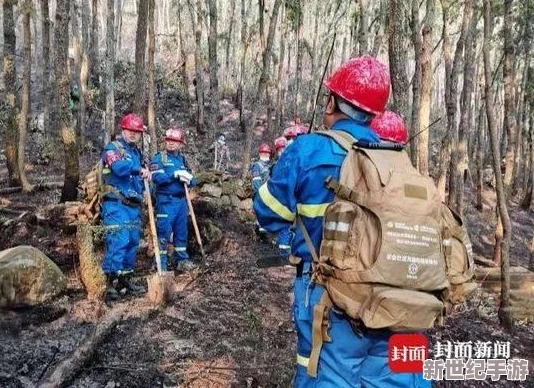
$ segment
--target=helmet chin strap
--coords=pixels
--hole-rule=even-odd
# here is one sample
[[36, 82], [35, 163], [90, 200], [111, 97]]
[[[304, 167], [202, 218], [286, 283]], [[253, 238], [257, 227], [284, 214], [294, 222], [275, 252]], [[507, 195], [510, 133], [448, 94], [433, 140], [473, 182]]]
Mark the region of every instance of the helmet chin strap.
[[340, 111], [354, 120], [361, 122], [368, 122], [372, 119], [373, 115], [367, 113], [347, 103], [340, 98], [336, 98], [336, 103], [338, 106]]

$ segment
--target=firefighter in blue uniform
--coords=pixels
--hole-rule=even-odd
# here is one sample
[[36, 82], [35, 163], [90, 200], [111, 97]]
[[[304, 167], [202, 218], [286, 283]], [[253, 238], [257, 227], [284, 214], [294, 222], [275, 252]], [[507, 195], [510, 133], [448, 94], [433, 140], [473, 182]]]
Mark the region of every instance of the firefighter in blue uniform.
[[150, 171], [143, 167], [142, 155], [137, 146], [142, 137], [144, 126], [143, 120], [135, 114], [127, 114], [120, 121], [121, 135], [118, 139], [107, 144], [102, 153], [104, 185], [103, 189], [102, 218], [106, 231], [105, 235], [106, 251], [103, 263], [103, 270], [107, 277], [108, 282], [107, 295], [108, 299], [115, 300], [120, 296], [117, 290], [125, 289], [135, 294], [144, 293], [145, 288], [132, 282], [131, 277], [136, 265], [136, 258], [142, 231], [141, 214], [143, 203], [144, 186], [143, 179], [150, 180], [151, 176]]
[[[252, 186], [254, 193], [257, 193], [262, 184], [266, 182], [269, 177], [271, 170], [272, 165], [271, 160], [271, 153], [272, 151], [270, 147], [267, 143], [262, 143], [258, 148], [259, 160], [252, 164], [251, 169], [252, 182]], [[261, 240], [267, 240], [267, 233], [265, 229], [259, 225], [256, 220], [256, 232], [259, 236]]]
[[[385, 331], [355, 330], [350, 320], [342, 313], [334, 309], [330, 309], [328, 335], [332, 341], [324, 342], [320, 351], [316, 378], [307, 374], [312, 348], [312, 326], [315, 306], [320, 300], [325, 288], [311, 281], [310, 276], [312, 257], [300, 228], [296, 228], [292, 246], [293, 256], [300, 259], [294, 286], [294, 303], [293, 310], [297, 333], [297, 369], [294, 382], [295, 387], [330, 387], [334, 388], [365, 387], [389, 388], [398, 387], [421, 387], [431, 385], [422, 379], [422, 374], [395, 374], [388, 368], [388, 342], [391, 332]], [[261, 225], [271, 232], [278, 232], [291, 225], [299, 216], [308, 231], [316, 251], [318, 252], [322, 237], [322, 221], [327, 205], [334, 200], [334, 193], [325, 186], [325, 179], [330, 176], [338, 179], [346, 152], [329, 137], [318, 134], [297, 137], [291, 146], [286, 149], [277, 164], [269, 181], [260, 188], [254, 200], [254, 209]], [[347, 132], [355, 138], [372, 142], [380, 141], [379, 136], [370, 129], [369, 123], [373, 116], [384, 111], [389, 97], [390, 81], [388, 69], [375, 59], [369, 57], [353, 58], [340, 66], [325, 83], [329, 93], [324, 103], [323, 124], [330, 130]]]
[[[187, 251], [188, 229], [188, 206], [185, 194], [186, 186], [195, 186], [197, 182], [187, 164], [185, 157], [181, 151], [185, 145], [185, 132], [178, 128], [172, 128], [166, 131], [165, 140], [166, 150], [155, 155], [151, 161], [150, 168], [155, 186], [158, 237], [163, 270], [167, 270], [169, 265], [180, 271], [186, 271], [196, 268], [195, 264], [191, 261]], [[173, 236], [173, 259], [168, 261], [168, 245], [172, 234]]]
[[[279, 254], [286, 259], [288, 259], [291, 253], [291, 242], [293, 235], [291, 226], [287, 226], [289, 227], [284, 228], [278, 232], [278, 244]], [[288, 145], [288, 141], [285, 136], [281, 136], [276, 138], [274, 142], [274, 146], [277, 156], [277, 161], [279, 160], [284, 151]], [[275, 163], [270, 171], [272, 171], [276, 165]]]

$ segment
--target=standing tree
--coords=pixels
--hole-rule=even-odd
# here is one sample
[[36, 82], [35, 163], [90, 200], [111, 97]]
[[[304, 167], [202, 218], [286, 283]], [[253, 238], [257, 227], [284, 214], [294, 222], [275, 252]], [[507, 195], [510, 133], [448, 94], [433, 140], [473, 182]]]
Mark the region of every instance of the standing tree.
[[135, 53], [135, 64], [136, 86], [136, 90], [134, 98], [133, 111], [138, 114], [142, 115], [145, 110], [146, 102], [146, 86], [145, 57], [147, 37], [148, 0], [139, 0], [139, 1], [136, 36]]
[[50, 99], [51, 95], [50, 91], [51, 87], [50, 76], [50, 67], [51, 63], [50, 56], [50, 28], [49, 5], [48, 0], [40, 0], [41, 7], [42, 21], [42, 46], [43, 68], [43, 78], [42, 95], [41, 93], [43, 104], [43, 124], [45, 135], [50, 136]]
[[99, 85], [100, 66], [99, 57], [99, 40], [98, 33], [99, 29], [98, 8], [99, 0], [92, 0], [92, 15], [91, 32], [90, 37], [91, 41], [89, 53], [89, 72], [93, 85]]
[[79, 112], [78, 121], [80, 122], [82, 135], [85, 133], [86, 109], [86, 100], [89, 78], [89, 59], [88, 55], [90, 48], [89, 36], [90, 16], [89, 0], [82, 0], [82, 37], [80, 71], [80, 91]]
[[21, 186], [21, 175], [18, 164], [18, 152], [19, 132], [17, 126], [17, 115], [18, 111], [17, 98], [17, 83], [15, 56], [16, 52], [16, 39], [13, 6], [17, 5], [17, 0], [4, 0], [3, 5], [4, 61], [4, 72], [5, 100], [8, 111], [8, 115], [6, 125], [6, 161], [8, 172], [10, 186]]
[[[408, 110], [409, 80], [406, 72], [407, 64], [407, 44], [405, 34], [406, 28], [404, 14], [404, 1], [398, 0], [389, 0], [388, 11], [388, 29], [389, 37], [388, 41], [389, 63], [391, 77], [393, 96], [393, 109], [399, 113], [406, 119], [408, 116]], [[412, 126], [412, 131], [416, 130]]]
[[447, 176], [449, 179], [449, 206], [454, 207], [454, 203], [453, 198], [456, 198], [456, 182], [451, 174], [447, 175], [449, 170], [454, 171], [457, 164], [458, 135], [457, 116], [458, 94], [458, 81], [460, 72], [460, 68], [463, 58], [463, 51], [468, 20], [469, 13], [472, 7], [472, 2], [469, 0], [465, 2], [460, 34], [456, 46], [454, 58], [452, 56], [451, 49], [449, 24], [450, 24], [449, 16], [452, 10], [452, 2], [447, 3], [443, 0], [443, 32], [442, 36], [445, 67], [445, 97], [447, 124], [447, 132], [445, 138], [445, 145], [441, 153], [440, 162], [440, 173], [438, 186], [443, 199], [445, 198], [445, 191]]
[[210, 110], [208, 120], [208, 125], [209, 129], [213, 134], [216, 130], [217, 124], [217, 118], [219, 110], [219, 100], [218, 77], [217, 46], [217, 0], [208, 0], [209, 14], [209, 25], [208, 46], [209, 52], [210, 84]]
[[203, 13], [201, 0], [196, 0], [195, 7], [190, 0], [188, 0], [189, 9], [192, 23], [195, 34], [195, 47], [194, 51], [195, 65], [195, 78], [194, 83], [195, 87], [197, 111], [197, 133], [201, 134], [205, 134], [204, 119], [204, 86], [203, 71], [201, 50], [202, 30], [202, 13]]
[[115, 54], [114, 19], [115, 0], [107, 0], [107, 16], [106, 39], [106, 79], [105, 83], [106, 97], [106, 142], [113, 138], [115, 129], [115, 98], [114, 94], [115, 84], [114, 72]]
[[509, 252], [511, 236], [511, 224], [507, 206], [506, 195], [502, 175], [500, 168], [501, 160], [496, 125], [492, 103], [493, 99], [492, 82], [492, 75], [490, 57], [490, 43], [493, 27], [493, 22], [491, 12], [491, 0], [484, 0], [484, 29], [483, 52], [484, 63], [486, 111], [488, 128], [493, 159], [493, 166], [495, 174], [498, 209], [503, 228], [503, 237], [501, 241], [501, 298], [498, 316], [501, 323], [506, 329], [511, 329], [513, 324], [511, 318], [509, 309], [510, 303], [510, 293]]
[[23, 45], [24, 49], [23, 70], [23, 79], [21, 95], [21, 109], [18, 117], [19, 131], [18, 156], [18, 167], [20, 175], [23, 192], [29, 192], [34, 188], [29, 182], [25, 173], [25, 153], [28, 122], [30, 111], [31, 62], [31, 38], [30, 17], [33, 10], [33, 5], [31, 0], [25, 0], [22, 6], [23, 20]]
[[[237, 105], [239, 109], [240, 125], [241, 132], [244, 133], [246, 132], [246, 121], [244, 113], [244, 83], [246, 67], [246, 59], [249, 46], [249, 40], [247, 35], [248, 31], [247, 19], [248, 15], [247, 8], [245, 0], [241, 0], [241, 56], [240, 65], [239, 80], [237, 92]], [[248, 8], [250, 11], [250, 1]]]
[[235, 79], [234, 72], [230, 68], [230, 47], [234, 48], [236, 46], [231, 44], [234, 30], [234, 26], [236, 22], [236, 0], [230, 0], [230, 9], [231, 15], [225, 45], [225, 81], [223, 90], [228, 90], [230, 84], [229, 77], [234, 81]]
[[55, 40], [55, 63], [56, 93], [59, 99], [58, 107], [59, 111], [59, 126], [64, 144], [65, 158], [65, 175], [60, 202], [75, 201], [77, 197], [77, 188], [79, 180], [79, 171], [78, 146], [75, 132], [72, 127], [72, 117], [69, 108], [70, 89], [71, 91], [68, 69], [68, 60], [69, 2], [66, 0], [58, 0], [56, 7]]
[[514, 20], [512, 12], [513, 0], [504, 0], [504, 24], [503, 28], [504, 36], [504, 58], [503, 69], [504, 91], [504, 115], [503, 128], [506, 133], [507, 138], [506, 151], [506, 163], [504, 181], [504, 187], [507, 197], [509, 193], [514, 171], [516, 140], [517, 132], [516, 128], [515, 77], [514, 62], [515, 64], [515, 44], [512, 31]]
[[265, 49], [262, 56], [262, 66], [257, 89], [251, 108], [252, 113], [246, 133], [245, 148], [243, 154], [243, 160], [242, 176], [243, 178], [248, 174], [250, 165], [250, 157], [254, 128], [258, 114], [260, 103], [268, 84], [270, 75], [269, 72], [272, 53], [272, 48], [274, 41], [275, 31], [277, 23], [279, 10], [282, 2], [282, 0], [275, 0], [273, 7]]
[[471, 11], [469, 26], [466, 37], [464, 49], [464, 68], [463, 87], [460, 102], [461, 107], [460, 112], [460, 120], [458, 132], [459, 146], [457, 151], [458, 155], [458, 162], [454, 171], [454, 165], [451, 165], [451, 175], [456, 174], [455, 178], [457, 190], [454, 200], [455, 206], [453, 207], [463, 217], [464, 190], [465, 175], [468, 173], [468, 148], [467, 139], [469, 130], [470, 118], [470, 113], [473, 109], [471, 103], [475, 85], [476, 56], [477, 34], [476, 27], [478, 19], [476, 12]]
[[149, 0], [148, 19], [148, 116], [148, 128], [151, 139], [150, 146], [150, 158], [157, 152], [157, 139], [155, 123], [155, 81], [154, 77], [155, 69], [154, 61], [155, 51], [155, 35], [154, 26], [155, 4], [155, 0]]
[[80, 92], [81, 86], [81, 61], [82, 49], [80, 40], [79, 17], [79, 6], [78, 1], [71, 1], [71, 30], [74, 68], [70, 68], [71, 80], [71, 85], [78, 90], [79, 101], [72, 110], [74, 117], [75, 128], [78, 141], [83, 151], [84, 137], [84, 129], [82, 113], [80, 111], [80, 107], [83, 96]]
[[418, 164], [419, 170], [423, 175], [428, 175], [428, 145], [429, 137], [430, 115], [432, 80], [432, 42], [435, 7], [435, 0], [426, 0], [426, 14], [423, 21], [422, 36], [421, 67], [421, 102], [419, 120], [418, 159]]
[[412, 129], [411, 145], [410, 147], [411, 151], [410, 155], [413, 166], [418, 166], [419, 159], [417, 154], [418, 150], [420, 123], [421, 97], [421, 89], [422, 77], [421, 73], [422, 51], [422, 40], [420, 32], [421, 28], [421, 24], [419, 18], [419, 0], [412, 0], [411, 7], [411, 16], [410, 21], [412, 42], [414, 49], [415, 67], [412, 82], [412, 108], [410, 126]]

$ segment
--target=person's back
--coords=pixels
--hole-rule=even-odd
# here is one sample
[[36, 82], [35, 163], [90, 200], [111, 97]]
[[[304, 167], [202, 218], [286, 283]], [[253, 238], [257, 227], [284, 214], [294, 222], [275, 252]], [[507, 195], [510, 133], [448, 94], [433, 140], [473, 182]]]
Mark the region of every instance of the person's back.
[[[388, 340], [392, 333], [387, 330], [370, 330], [361, 326], [355, 328], [355, 321], [337, 309], [321, 310], [321, 300], [326, 293], [323, 287], [312, 281], [311, 275], [312, 254], [308, 248], [300, 226], [292, 243], [292, 253], [300, 262], [297, 266], [297, 276], [294, 286], [294, 319], [297, 329], [297, 370], [294, 387], [357, 387], [364, 386], [387, 387], [414, 387], [431, 386], [418, 374], [392, 374], [388, 366]], [[340, 171], [347, 152], [329, 137], [316, 133], [299, 137], [285, 150], [275, 168], [269, 181], [260, 188], [254, 202], [254, 209], [261, 225], [271, 232], [280, 231], [300, 218], [309, 235], [316, 252], [319, 251], [323, 235], [323, 218], [326, 208], [334, 199], [335, 193], [326, 187], [325, 182], [329, 176], [339, 180]], [[341, 70], [337, 70], [326, 84], [330, 91], [323, 121], [330, 130], [346, 132], [356, 139], [374, 143], [381, 140], [370, 128], [368, 123], [374, 115], [384, 110], [389, 94], [389, 77], [385, 68], [374, 59], [358, 58], [342, 66]], [[313, 320], [316, 314], [328, 314], [327, 341], [317, 348], [314, 339]], [[356, 88], [345, 93], [337, 85], [351, 86], [351, 82], [366, 84], [363, 90]], [[336, 76], [349, 80], [332, 84]], [[371, 76], [371, 80], [364, 78]]]

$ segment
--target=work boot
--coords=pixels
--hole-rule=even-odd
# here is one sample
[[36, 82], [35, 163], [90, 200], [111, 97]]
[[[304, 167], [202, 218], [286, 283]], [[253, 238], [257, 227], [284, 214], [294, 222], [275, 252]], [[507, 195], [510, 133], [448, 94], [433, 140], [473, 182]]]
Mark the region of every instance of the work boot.
[[120, 287], [125, 289], [130, 292], [134, 295], [138, 295], [146, 293], [146, 289], [143, 285], [138, 285], [131, 281], [131, 275], [125, 275], [127, 274], [123, 275], [119, 275], [119, 283]]
[[106, 300], [110, 300], [114, 301], [119, 299], [119, 294], [116, 288], [118, 280], [116, 276], [107, 275], [107, 283], [106, 296]]
[[255, 228], [254, 229], [255, 233], [258, 238], [260, 242], [265, 243], [270, 243], [269, 236], [268, 232], [263, 228], [258, 225], [260, 224], [255, 224]]
[[176, 271], [181, 272], [186, 272], [191, 271], [197, 268], [197, 265], [190, 260], [188, 259], [184, 259], [186, 260], [178, 260], [176, 263], [176, 268], [175, 266]]

